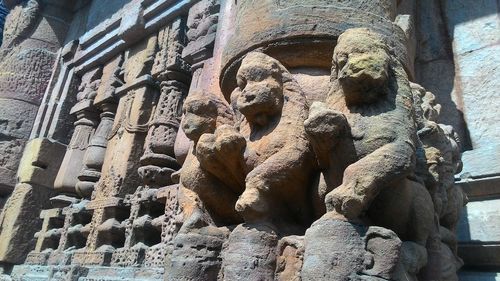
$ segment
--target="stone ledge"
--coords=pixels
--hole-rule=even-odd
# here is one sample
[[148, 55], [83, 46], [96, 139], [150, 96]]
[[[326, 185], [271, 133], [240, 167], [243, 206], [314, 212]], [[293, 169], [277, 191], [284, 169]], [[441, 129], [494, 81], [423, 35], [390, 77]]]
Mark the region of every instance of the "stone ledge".
[[456, 183], [456, 185], [462, 187], [462, 188], [469, 198], [470, 201], [477, 201], [481, 200], [486, 199], [500, 198], [500, 176], [491, 177], [478, 179], [465, 179], [460, 181]]
[[462, 213], [458, 225], [457, 237], [459, 242], [466, 243], [484, 244], [493, 243], [500, 243], [500, 227], [498, 223], [500, 219], [500, 199], [492, 199], [488, 200], [471, 201], [467, 204]]
[[491, 146], [482, 147], [469, 151], [465, 151], [462, 155], [462, 160], [464, 164], [460, 177], [462, 180], [469, 179], [478, 179], [483, 178], [500, 176], [500, 158], [496, 157], [500, 154], [500, 145], [489, 145]]
[[81, 266], [50, 266], [18, 265], [14, 267], [11, 276], [13, 280], [29, 280], [31, 281], [38, 280], [42, 281], [55, 280], [51, 277], [56, 276], [63, 279], [56, 279], [59, 280], [78, 280], [83, 281], [88, 280], [111, 281], [119, 280], [124, 281], [140, 280], [144, 281], [153, 280], [163, 280], [164, 268], [125, 268], [111, 267], [91, 266], [87, 267]]
[[497, 244], [459, 244], [458, 249], [458, 253], [468, 267], [478, 268], [485, 269], [492, 269], [500, 267], [500, 242]]

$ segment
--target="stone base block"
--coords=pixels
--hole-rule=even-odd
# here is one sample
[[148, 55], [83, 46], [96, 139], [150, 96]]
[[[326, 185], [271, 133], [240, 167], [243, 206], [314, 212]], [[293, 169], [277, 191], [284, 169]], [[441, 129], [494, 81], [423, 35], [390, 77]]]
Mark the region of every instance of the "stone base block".
[[223, 276], [225, 280], [273, 280], [276, 266], [276, 255], [278, 243], [278, 238], [276, 234], [271, 228], [260, 225], [254, 225], [244, 224], [236, 227], [229, 236], [228, 245], [222, 253], [223, 262], [222, 267]]
[[74, 251], [55, 251], [50, 254], [50, 255], [47, 261], [48, 266], [49, 265], [59, 265], [61, 266], [66, 265], [70, 265], [71, 263]]
[[137, 268], [101, 267], [89, 267], [86, 276], [78, 278], [78, 281], [141, 281], [150, 281], [163, 280], [164, 268]]
[[35, 245], [34, 233], [41, 227], [41, 220], [39, 216], [41, 210], [50, 208], [50, 203], [49, 198], [54, 195], [54, 191], [40, 186], [35, 186], [28, 184], [21, 183], [16, 185], [14, 192], [8, 200], [0, 217], [0, 230], [0, 261], [16, 264], [23, 263], [29, 251], [33, 249]]
[[84, 266], [90, 266], [94, 265], [98, 266], [105, 265], [109, 265], [112, 259], [112, 252], [75, 252], [73, 258], [73, 263], [76, 264]]
[[500, 267], [500, 243], [496, 244], [487, 244], [480, 243], [476, 244], [459, 244], [458, 251], [459, 256], [462, 258], [466, 266], [469, 267], [491, 269]]
[[[192, 232], [184, 233], [179, 233], [172, 242], [173, 246], [172, 254], [167, 258], [166, 265], [166, 273], [165, 280], [172, 281], [182, 280], [197, 281], [203, 281], [216, 280], [221, 267], [221, 260], [220, 255], [224, 243], [228, 234], [225, 230], [209, 226]], [[225, 280], [231, 280], [226, 278]]]
[[134, 266], [139, 266], [144, 261], [146, 249], [144, 248], [123, 248], [115, 251], [112, 256], [111, 264], [114, 266], [121, 266], [125, 267]]
[[48, 259], [50, 254], [50, 252], [32, 252], [30, 253], [29, 253], [26, 259], [25, 264], [32, 265], [46, 265]]
[[303, 265], [301, 273], [302, 280], [315, 280], [319, 281], [336, 280], [401, 280], [396, 278], [396, 271], [400, 261], [401, 242], [394, 232], [380, 227], [370, 227], [329, 217], [327, 214], [312, 225], [306, 232], [304, 240], [305, 249]]
[[164, 268], [130, 268], [108, 267], [102, 267], [98, 266], [94, 267], [70, 266], [47, 266], [25, 265], [14, 266], [11, 276], [12, 280], [21, 281], [97, 281], [95, 280], [104, 281], [144, 281], [163, 280]]

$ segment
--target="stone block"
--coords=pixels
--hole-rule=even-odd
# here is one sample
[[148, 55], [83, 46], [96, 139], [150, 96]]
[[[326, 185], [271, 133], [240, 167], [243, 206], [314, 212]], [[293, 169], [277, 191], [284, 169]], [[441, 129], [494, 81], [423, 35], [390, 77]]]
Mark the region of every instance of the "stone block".
[[453, 40], [454, 53], [458, 54], [462, 54], [483, 48], [498, 43], [500, 39], [498, 32], [500, 28], [500, 23], [498, 13], [500, 6], [497, 0], [445, 0], [443, 9], [450, 34]]
[[272, 229], [265, 226], [257, 225], [249, 225], [246, 224], [237, 226], [229, 236], [228, 245], [224, 250], [222, 254], [223, 263], [222, 268], [222, 272], [224, 279], [229, 281], [244, 280], [273, 280], [276, 264], [276, 252], [278, 240], [277, 236]]
[[464, 113], [473, 147], [475, 149], [494, 145], [499, 143], [500, 139], [500, 132], [498, 124], [500, 123], [500, 114], [498, 114], [497, 108], [500, 103], [500, 95], [497, 94], [500, 87], [500, 71], [497, 69], [500, 64], [500, 44], [486, 47], [456, 56], [456, 75], [459, 79], [456, 86], [462, 88], [462, 95], [464, 106]]
[[22, 263], [29, 251], [33, 249], [35, 242], [34, 235], [36, 230], [40, 229], [41, 223], [39, 216], [40, 210], [49, 208], [49, 198], [53, 196], [54, 192], [41, 186], [37, 186], [24, 183], [19, 183], [16, 187], [7, 202], [3, 211], [0, 216], [0, 224], [1, 228], [0, 237], [0, 260], [11, 263], [18, 264]]
[[500, 199], [491, 199], [489, 200], [477, 201], [469, 202], [464, 209], [458, 225], [458, 238], [459, 242], [468, 243], [500, 243], [500, 224], [498, 223], [500, 220]]
[[0, 98], [0, 151], [3, 153], [0, 153], [0, 194], [7, 194], [11, 192], [15, 185], [16, 181], [16, 172], [20, 163], [21, 156], [32, 127], [38, 108], [37, 106], [27, 102], [18, 100]]
[[39, 185], [49, 188], [52, 188], [56, 176], [64, 156], [66, 149], [65, 145], [42, 138], [37, 138], [28, 142], [24, 151], [18, 171], [18, 176], [19, 182], [28, 183]]
[[474, 179], [465, 179], [460, 181], [455, 184], [458, 186], [460, 186], [467, 196], [470, 201], [478, 201], [487, 199], [496, 198], [500, 197], [500, 176], [495, 176], [497, 177]]
[[487, 269], [498, 268], [500, 265], [500, 245], [496, 244], [460, 244], [458, 248], [458, 255], [462, 258], [464, 262], [468, 267], [475, 268], [480, 268]]
[[494, 145], [479, 148], [474, 150], [466, 151], [462, 154], [463, 168], [459, 178], [466, 179], [474, 179], [487, 178], [496, 176], [500, 175], [500, 158], [497, 156], [500, 155], [500, 144], [492, 144]]
[[399, 261], [401, 242], [393, 231], [378, 227], [368, 227], [344, 221], [324, 217], [316, 222], [306, 231], [304, 261], [301, 276], [303, 280], [365, 280], [380, 280], [386, 280], [393, 279]]
[[193, 281], [216, 280], [221, 266], [221, 259], [220, 254], [222, 246], [226, 239], [228, 233], [222, 229], [218, 229], [214, 227], [206, 227], [201, 229], [198, 233], [188, 232], [190, 233], [179, 233], [173, 241], [173, 250], [170, 259], [167, 258], [165, 280], [174, 281], [180, 280], [187, 281]]

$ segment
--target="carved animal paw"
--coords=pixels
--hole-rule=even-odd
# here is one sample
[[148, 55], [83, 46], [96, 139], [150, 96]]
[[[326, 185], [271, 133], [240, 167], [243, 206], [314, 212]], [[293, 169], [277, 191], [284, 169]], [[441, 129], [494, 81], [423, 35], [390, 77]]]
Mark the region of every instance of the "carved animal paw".
[[355, 193], [354, 188], [341, 185], [326, 195], [325, 200], [326, 207], [328, 212], [335, 211], [343, 215], [349, 219], [354, 219], [359, 218], [365, 207], [365, 204], [362, 196]]
[[241, 194], [235, 205], [235, 210], [242, 215], [246, 222], [249, 222], [261, 220], [265, 218], [268, 211], [268, 206], [263, 198], [263, 194], [258, 190], [254, 188], [248, 188]]
[[347, 121], [343, 113], [330, 109], [329, 109], [327, 105], [321, 102], [314, 102], [311, 107], [308, 118], [305, 120], [304, 125], [306, 133], [315, 141], [320, 143], [325, 142], [329, 142], [331, 143], [333, 139], [338, 137], [344, 133], [346, 129], [347, 125]]
[[244, 149], [246, 145], [246, 141], [242, 134], [237, 131], [234, 127], [228, 125], [224, 125], [217, 128], [215, 132], [216, 139], [215, 140], [215, 148], [220, 155], [225, 155], [237, 153], [242, 154]]
[[216, 147], [215, 145], [216, 137], [214, 134], [210, 134], [206, 133], [201, 136], [196, 146], [196, 155], [201, 164], [202, 163], [208, 163], [212, 161], [215, 161], [217, 157]]

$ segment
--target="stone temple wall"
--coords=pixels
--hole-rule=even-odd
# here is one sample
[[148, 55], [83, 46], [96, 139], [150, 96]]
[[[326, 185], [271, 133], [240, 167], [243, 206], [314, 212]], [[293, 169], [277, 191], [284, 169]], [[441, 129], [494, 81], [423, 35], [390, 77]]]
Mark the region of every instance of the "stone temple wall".
[[498, 87], [499, 76], [500, 4], [497, 0], [119, 0], [27, 0], [3, 0], [9, 11], [0, 52], [0, 280], [346, 280], [500, 280], [499, 182]]

